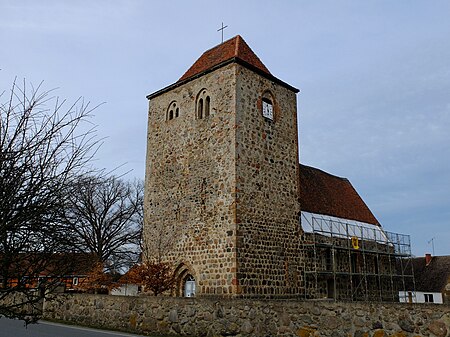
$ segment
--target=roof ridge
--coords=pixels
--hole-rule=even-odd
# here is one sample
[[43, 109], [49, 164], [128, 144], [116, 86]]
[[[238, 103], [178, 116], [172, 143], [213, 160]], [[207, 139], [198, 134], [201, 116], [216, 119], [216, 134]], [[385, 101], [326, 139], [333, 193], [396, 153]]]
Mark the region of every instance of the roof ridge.
[[238, 56], [240, 41], [242, 39], [240, 35], [238, 35], [234, 38], [236, 39], [235, 52], [235, 57], [239, 57]]
[[350, 182], [348, 178], [335, 175], [321, 169], [314, 167], [299, 163], [300, 165], [305, 167], [308, 168], [319, 171], [332, 177], [340, 179], [346, 181]]

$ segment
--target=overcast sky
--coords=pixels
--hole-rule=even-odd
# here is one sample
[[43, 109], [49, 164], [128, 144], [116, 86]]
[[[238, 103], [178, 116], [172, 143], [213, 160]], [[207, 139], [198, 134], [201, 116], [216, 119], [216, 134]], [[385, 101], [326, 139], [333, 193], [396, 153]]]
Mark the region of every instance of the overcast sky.
[[111, 169], [125, 163], [122, 171], [133, 169], [129, 177], [144, 178], [147, 114], [147, 95], [175, 82], [204, 51], [220, 43], [221, 37], [217, 30], [223, 21], [227, 26], [224, 39], [240, 34], [275, 76], [299, 89], [298, 112], [301, 162], [349, 179], [386, 230], [411, 235], [413, 253], [420, 256], [433, 250], [429, 241], [434, 237], [435, 255], [450, 255], [450, 1], [293, 1], [111, 1], [46, 1], [0, 0], [0, 90], [8, 90], [15, 76], [35, 85], [44, 80], [44, 89], [60, 88], [55, 93], [71, 100], [81, 96], [95, 104], [107, 102], [95, 111], [94, 123], [98, 125], [99, 137], [108, 137], [98, 154], [96, 166]]

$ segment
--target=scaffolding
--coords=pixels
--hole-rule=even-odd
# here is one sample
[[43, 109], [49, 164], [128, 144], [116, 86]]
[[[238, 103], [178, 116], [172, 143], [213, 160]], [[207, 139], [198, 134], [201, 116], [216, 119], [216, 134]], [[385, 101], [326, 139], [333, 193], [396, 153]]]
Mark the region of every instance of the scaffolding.
[[[410, 236], [401, 234], [388, 232], [377, 226], [312, 214], [305, 216], [302, 212], [302, 226], [304, 231], [305, 271], [304, 277], [306, 288], [305, 295], [307, 299], [327, 299], [343, 301], [359, 301], [398, 302], [400, 294], [409, 294], [409, 297], [415, 296], [414, 287], [414, 276], [412, 266]], [[415, 299], [409, 298], [410, 303]]]

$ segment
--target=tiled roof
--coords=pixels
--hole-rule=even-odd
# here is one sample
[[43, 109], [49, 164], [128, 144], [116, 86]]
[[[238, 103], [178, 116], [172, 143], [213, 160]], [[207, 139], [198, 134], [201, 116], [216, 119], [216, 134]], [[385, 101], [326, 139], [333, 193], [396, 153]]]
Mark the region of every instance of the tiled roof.
[[267, 74], [270, 75], [269, 71], [261, 61], [255, 54], [240, 35], [238, 35], [230, 39], [203, 53], [200, 57], [177, 82], [179, 82], [199, 74], [233, 58], [239, 59]]
[[302, 211], [331, 216], [358, 221], [376, 225], [380, 225], [378, 221], [365, 203], [354, 188], [348, 179], [335, 176], [315, 168], [300, 164], [300, 204]]
[[[11, 267], [11, 274], [15, 275], [18, 273], [25, 273], [28, 275], [40, 274], [39, 275], [69, 274], [80, 275], [86, 274], [91, 271], [94, 265], [97, 261], [94, 255], [89, 253], [57, 253], [53, 254], [41, 253], [23, 254], [16, 255]], [[0, 254], [0, 260], [2, 257]]]
[[[420, 257], [412, 259], [412, 264], [415, 282], [415, 290], [426, 292], [443, 292], [445, 287], [446, 286], [450, 276], [450, 256], [433, 256], [429, 264], [426, 265], [426, 257]], [[409, 290], [412, 290], [412, 285], [408, 283]]]

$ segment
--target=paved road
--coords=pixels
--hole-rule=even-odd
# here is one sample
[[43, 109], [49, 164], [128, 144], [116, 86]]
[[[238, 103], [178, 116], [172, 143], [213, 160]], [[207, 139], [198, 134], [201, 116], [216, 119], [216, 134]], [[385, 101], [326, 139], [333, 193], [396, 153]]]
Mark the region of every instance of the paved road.
[[138, 337], [139, 335], [128, 334], [126, 333], [106, 331], [75, 326], [71, 326], [43, 321], [41, 321], [37, 324], [31, 324], [25, 329], [23, 321], [0, 318], [0, 337]]

